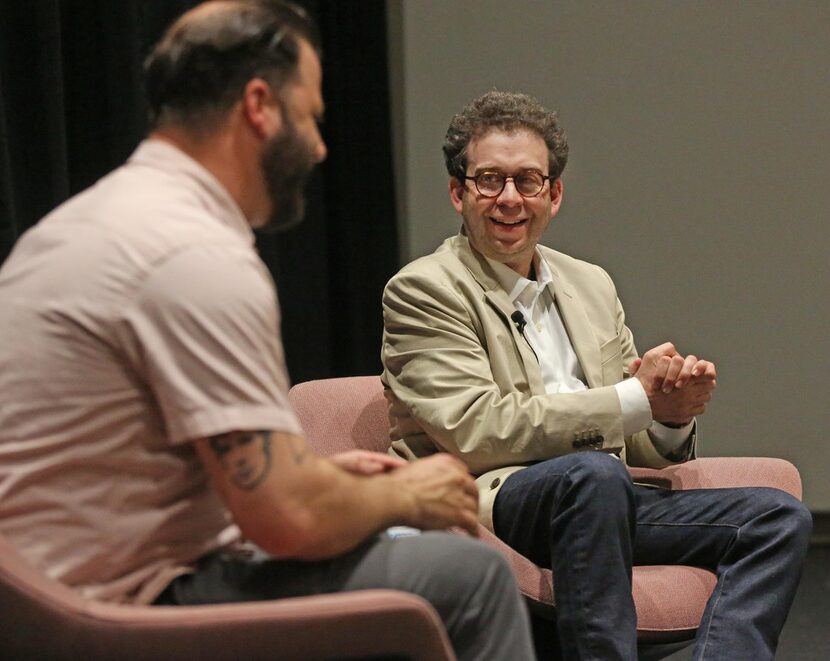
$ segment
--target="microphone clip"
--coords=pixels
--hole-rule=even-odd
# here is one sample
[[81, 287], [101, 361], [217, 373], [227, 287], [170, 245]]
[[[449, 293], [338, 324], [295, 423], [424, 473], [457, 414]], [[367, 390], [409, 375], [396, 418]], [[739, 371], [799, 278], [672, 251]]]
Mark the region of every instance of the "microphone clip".
[[523, 335], [524, 328], [528, 324], [524, 316], [521, 312], [517, 310], [511, 314], [511, 319], [516, 325], [518, 332]]

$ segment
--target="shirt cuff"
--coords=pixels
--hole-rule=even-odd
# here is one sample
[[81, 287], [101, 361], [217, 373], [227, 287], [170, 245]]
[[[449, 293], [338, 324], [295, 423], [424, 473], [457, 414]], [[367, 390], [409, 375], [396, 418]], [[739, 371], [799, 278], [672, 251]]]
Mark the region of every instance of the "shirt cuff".
[[652, 418], [650, 405], [644, 389], [639, 380], [635, 378], [629, 378], [614, 384], [620, 403], [624, 436], [627, 437], [649, 428], [652, 424]]
[[665, 457], [675, 452], [687, 441], [694, 426], [694, 419], [685, 425], [679, 428], [670, 428], [656, 421], [654, 421], [648, 430], [649, 435], [656, 449]]

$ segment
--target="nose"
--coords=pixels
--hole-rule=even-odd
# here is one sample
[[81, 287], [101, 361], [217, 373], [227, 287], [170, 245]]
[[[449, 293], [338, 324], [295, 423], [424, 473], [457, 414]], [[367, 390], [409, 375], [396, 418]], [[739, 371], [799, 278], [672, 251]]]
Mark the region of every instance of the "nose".
[[316, 144], [313, 153], [314, 162], [318, 164], [325, 160], [327, 153], [327, 146], [318, 131]]
[[516, 187], [513, 177], [507, 177], [504, 187], [497, 198], [497, 204], [505, 206], [516, 206], [521, 204], [523, 199]]

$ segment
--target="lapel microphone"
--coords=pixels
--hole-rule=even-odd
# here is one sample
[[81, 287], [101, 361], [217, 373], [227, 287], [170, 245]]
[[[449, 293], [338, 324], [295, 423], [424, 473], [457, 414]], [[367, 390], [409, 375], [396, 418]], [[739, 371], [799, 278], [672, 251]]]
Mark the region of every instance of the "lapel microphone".
[[517, 310], [511, 314], [511, 319], [516, 325], [519, 333], [522, 334], [527, 323], [524, 316], [521, 312]]

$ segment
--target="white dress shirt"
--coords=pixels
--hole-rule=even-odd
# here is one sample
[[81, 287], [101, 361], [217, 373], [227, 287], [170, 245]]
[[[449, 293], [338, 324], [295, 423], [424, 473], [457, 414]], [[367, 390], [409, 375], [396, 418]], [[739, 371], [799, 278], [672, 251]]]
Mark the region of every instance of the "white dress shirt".
[[[546, 392], [550, 394], [572, 392], [587, 389], [583, 373], [557, 307], [549, 268], [537, 250], [533, 260], [536, 281], [521, 276], [515, 271], [501, 263], [486, 258], [515, 307], [523, 316], [526, 322], [523, 333], [537, 357]], [[637, 378], [628, 378], [614, 385], [620, 401], [624, 435], [628, 436], [646, 429], [658, 450], [665, 456], [677, 450], [690, 436], [694, 420], [680, 428], [671, 428], [652, 420], [651, 409], [644, 388]]]

